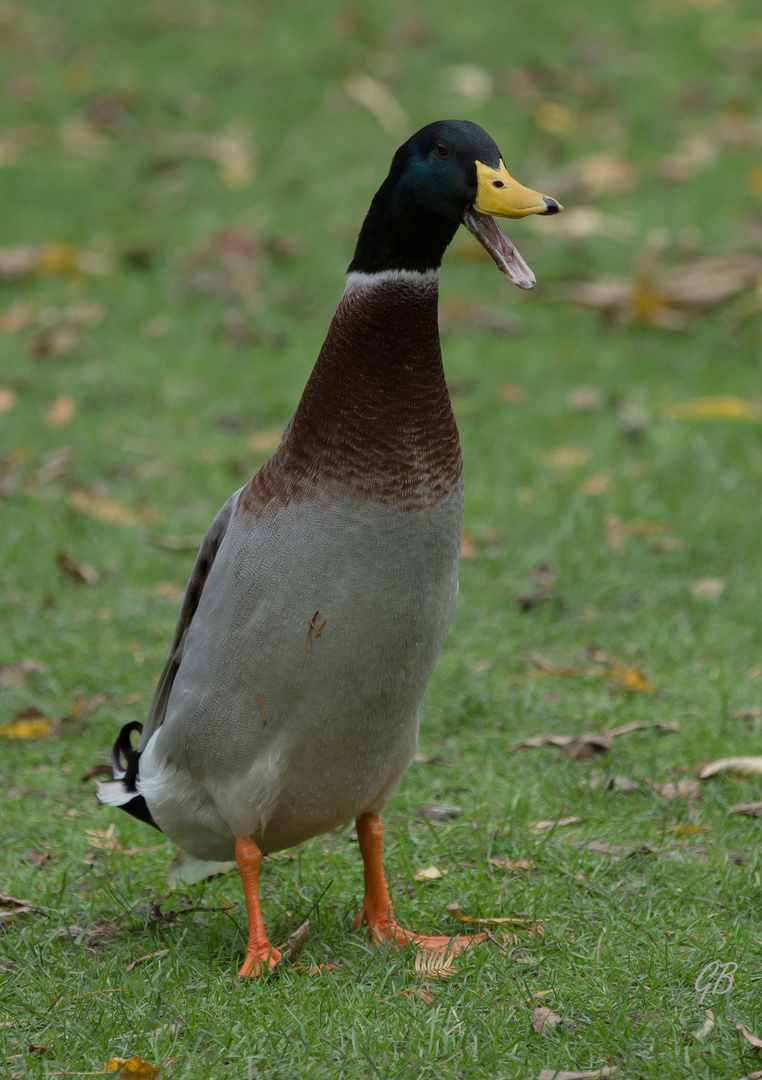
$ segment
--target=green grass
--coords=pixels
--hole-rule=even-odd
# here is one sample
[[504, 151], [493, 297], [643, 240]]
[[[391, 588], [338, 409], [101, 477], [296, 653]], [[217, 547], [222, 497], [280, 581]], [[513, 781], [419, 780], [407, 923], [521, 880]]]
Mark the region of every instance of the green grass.
[[[171, 1077], [534, 1078], [542, 1068], [585, 1069], [620, 1063], [626, 1076], [734, 1079], [761, 1066], [730, 1020], [762, 1035], [759, 819], [725, 815], [730, 805], [759, 798], [759, 783], [727, 776], [705, 782], [698, 796], [669, 803], [654, 792], [581, 791], [579, 781], [609, 774], [661, 783], [690, 776], [699, 760], [760, 751], [760, 724], [733, 715], [758, 705], [762, 653], [762, 450], [758, 422], [664, 420], [665, 405], [712, 393], [759, 399], [762, 320], [748, 293], [670, 333], [637, 321], [613, 326], [557, 297], [563, 282], [631, 272], [655, 229], [667, 237], [662, 265], [679, 265], [682, 252], [758, 251], [762, 240], [759, 182], [762, 29], [754, 0], [572, 6], [543, 2], [488, 3], [266, 4], [167, 0], [129, 4], [14, 0], [0, 7], [0, 150], [0, 244], [57, 243], [106, 256], [109, 274], [36, 276], [0, 284], [0, 315], [28, 304], [28, 325], [0, 336], [0, 387], [18, 396], [0, 419], [1, 665], [32, 657], [43, 667], [0, 693], [0, 725], [31, 704], [62, 725], [38, 742], [0, 738], [2, 890], [41, 909], [0, 936], [0, 1075], [30, 1078], [99, 1073], [111, 1057], [144, 1056]], [[305, 963], [337, 965], [315, 976], [289, 969], [277, 979], [236, 983], [246, 925], [233, 875], [174, 892], [162, 907], [178, 917], [155, 921], [150, 904], [166, 894], [171, 844], [129, 855], [89, 847], [87, 831], [110, 827], [122, 848], [151, 848], [161, 837], [97, 803], [83, 773], [106, 758], [118, 727], [143, 716], [170, 643], [181, 588], [194, 556], [151, 547], [149, 536], [202, 534], [221, 503], [263, 461], [250, 436], [288, 422], [330, 319], [361, 218], [405, 132], [447, 114], [475, 119], [493, 134], [518, 178], [574, 204], [591, 200], [551, 186], [581, 156], [614, 151], [634, 167], [636, 186], [591, 201], [630, 224], [629, 239], [564, 240], [559, 219], [508, 229], [539, 277], [535, 295], [515, 291], [462, 237], [444, 263], [442, 305], [483, 305], [521, 320], [514, 338], [458, 325], [443, 334], [446, 370], [455, 393], [467, 475], [466, 523], [479, 555], [462, 563], [460, 605], [427, 698], [420, 751], [437, 762], [413, 764], [386, 812], [386, 869], [401, 921], [418, 931], [458, 932], [448, 903], [473, 916], [522, 916], [545, 930], [502, 952], [488, 944], [456, 960], [457, 975], [422, 989], [408, 956], [373, 948], [349, 926], [361, 899], [360, 854], [344, 829], [266, 861], [261, 894], [273, 942], [283, 941], [306, 916], [314, 921]], [[192, 291], [191, 251], [229, 225], [263, 238], [261, 261], [242, 272], [240, 295], [226, 299]], [[679, 733], [632, 732], [590, 764], [549, 748], [511, 754], [511, 744], [539, 731], [574, 735], [635, 721], [678, 721]], [[248, 184], [226, 187], [216, 161], [179, 155], [172, 138], [202, 133], [248, 140], [257, 162]], [[733, 122], [745, 136], [723, 141], [716, 159], [682, 184], [659, 179], [659, 161], [685, 138]], [[391, 89], [408, 114], [407, 129], [391, 135], [341, 89], [353, 74], [369, 73]], [[542, 677], [530, 655], [588, 671], [593, 647], [646, 674], [655, 691], [632, 694], [602, 676]], [[71, 304], [99, 304], [98, 325], [76, 327], [72, 348], [44, 355], [46, 334]], [[699, 1002], [696, 977], [712, 959], [739, 963], [732, 993]], [[78, 489], [145, 515], [128, 527], [104, 523], [71, 504]], [[518, 609], [537, 563], [554, 565], [563, 602]], [[477, 105], [453, 90], [453, 65], [475, 64], [493, 76], [493, 95]], [[97, 568], [99, 584], [81, 587], [60, 573], [58, 551]], [[607, 544], [607, 514], [662, 530], [628, 535], [620, 552]], [[604, 408], [573, 412], [566, 394], [582, 384], [605, 391]], [[538, 105], [563, 105], [572, 119], [555, 135], [537, 124]], [[536, 1004], [551, 1005], [565, 1024], [547, 1037], [530, 1029]], [[586, 463], [564, 472], [541, 456], [568, 446], [587, 451]], [[615, 861], [584, 848], [591, 840], [653, 850]], [[457, 821], [427, 823], [418, 808], [434, 801], [461, 806]], [[50, 427], [47, 408], [65, 394], [77, 405], [69, 425]], [[695, 598], [690, 584], [708, 576], [726, 583], [718, 599]], [[685, 1038], [711, 1005], [717, 1026], [700, 1045]], [[621, 416], [636, 405], [646, 416], [641, 438], [624, 435]], [[72, 460], [57, 479], [38, 475], [63, 446]], [[221, 323], [242, 316], [253, 339], [236, 345]], [[605, 470], [610, 489], [597, 497], [580, 493], [583, 482]], [[497, 869], [491, 856], [534, 860], [534, 871]], [[538, 834], [531, 823], [569, 815], [580, 822]], [[415, 882], [416, 870], [435, 863], [446, 876], [431, 885]], [[507, 381], [524, 388], [525, 401], [509, 405], [498, 390]], [[680, 540], [679, 550], [657, 550], [660, 535]]]

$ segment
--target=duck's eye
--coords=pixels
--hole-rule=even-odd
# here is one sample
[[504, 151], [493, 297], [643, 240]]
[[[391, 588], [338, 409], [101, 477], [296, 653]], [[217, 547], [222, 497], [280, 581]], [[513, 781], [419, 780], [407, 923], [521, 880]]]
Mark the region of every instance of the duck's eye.
[[499, 179], [495, 179], [490, 182], [494, 188], [501, 189], [505, 187], [505, 182]]
[[446, 144], [442, 142], [438, 142], [435, 147], [435, 153], [439, 158], [444, 159], [449, 156], [449, 149]]

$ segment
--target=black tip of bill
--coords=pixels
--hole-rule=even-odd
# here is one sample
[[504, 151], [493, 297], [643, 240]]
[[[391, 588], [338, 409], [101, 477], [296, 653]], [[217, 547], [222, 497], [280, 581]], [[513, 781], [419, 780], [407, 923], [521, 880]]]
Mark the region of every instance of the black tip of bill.
[[559, 212], [561, 208], [558, 202], [554, 199], [549, 197], [543, 196], [543, 201], [547, 207], [546, 214], [555, 214]]

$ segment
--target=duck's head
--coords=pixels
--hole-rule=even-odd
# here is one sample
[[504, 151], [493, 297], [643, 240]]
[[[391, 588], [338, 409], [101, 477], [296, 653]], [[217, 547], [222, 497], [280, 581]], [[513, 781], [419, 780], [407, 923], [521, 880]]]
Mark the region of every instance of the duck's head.
[[532, 288], [536, 282], [531, 270], [494, 221], [494, 216], [516, 218], [536, 214], [555, 214], [564, 208], [554, 199], [522, 186], [508, 173], [497, 145], [484, 129], [472, 122], [448, 120], [433, 123], [416, 132], [395, 154], [388, 176], [375, 196], [363, 226], [349, 271], [369, 273], [399, 270], [424, 272], [438, 268], [445, 250], [462, 223], [487, 250], [501, 271], [521, 288]]

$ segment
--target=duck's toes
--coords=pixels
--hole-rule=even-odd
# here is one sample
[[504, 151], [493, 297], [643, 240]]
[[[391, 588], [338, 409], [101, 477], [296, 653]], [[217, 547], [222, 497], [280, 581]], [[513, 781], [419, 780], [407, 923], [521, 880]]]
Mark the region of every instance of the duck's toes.
[[247, 948], [244, 962], [238, 973], [238, 979], [249, 977], [258, 977], [269, 972], [281, 958], [281, 953], [267, 942], [253, 949]]
[[390, 942], [401, 945], [411, 945], [416, 948], [440, 952], [460, 952], [486, 939], [486, 935], [482, 933], [470, 936], [459, 935], [454, 937], [442, 936], [418, 935], [405, 929], [393, 920], [391, 922], [384, 920], [380, 926], [369, 923], [370, 934], [374, 944], [381, 944], [385, 942]]

